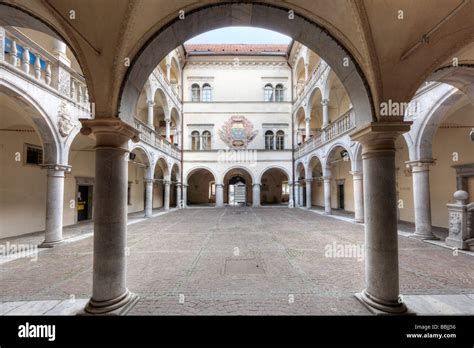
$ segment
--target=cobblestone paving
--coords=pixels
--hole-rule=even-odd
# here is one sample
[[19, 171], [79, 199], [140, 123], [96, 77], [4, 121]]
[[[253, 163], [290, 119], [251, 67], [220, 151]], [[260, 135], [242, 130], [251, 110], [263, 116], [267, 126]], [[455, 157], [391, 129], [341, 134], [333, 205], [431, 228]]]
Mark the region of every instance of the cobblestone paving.
[[[363, 226], [338, 220], [300, 209], [276, 208], [240, 208], [219, 209], [199, 208], [173, 212], [128, 226], [128, 244], [130, 252], [128, 266], [128, 287], [142, 298], [129, 314], [136, 315], [159, 314], [241, 315], [264, 314], [339, 315], [370, 314], [352, 295], [364, 288], [364, 262], [361, 257], [326, 257], [327, 248], [340, 245], [362, 246], [364, 239]], [[64, 300], [73, 295], [77, 298], [88, 298], [91, 293], [92, 267], [92, 238], [87, 238], [40, 252], [37, 262], [26, 258], [16, 260], [0, 265], [1, 292], [0, 301], [45, 300]], [[462, 254], [454, 255], [451, 250], [400, 236], [400, 285], [402, 294], [474, 294], [474, 257]]]

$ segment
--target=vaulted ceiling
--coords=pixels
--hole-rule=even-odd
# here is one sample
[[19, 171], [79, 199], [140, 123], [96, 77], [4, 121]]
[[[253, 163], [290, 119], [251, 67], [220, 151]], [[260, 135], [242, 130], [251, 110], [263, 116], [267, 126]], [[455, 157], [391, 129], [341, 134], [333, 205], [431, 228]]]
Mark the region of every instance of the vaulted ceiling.
[[[423, 82], [438, 68], [449, 63], [458, 55], [464, 63], [471, 64], [474, 60], [472, 53], [474, 38], [474, 1], [467, 0], [294, 0], [247, 1], [253, 3], [267, 4], [291, 10], [325, 28], [352, 56], [358, 64], [369, 86], [375, 105], [389, 99], [396, 101], [408, 101]], [[179, 16], [224, 1], [160, 0], [3, 0], [0, 4], [0, 25], [12, 25], [31, 28], [52, 34], [56, 33], [65, 40], [74, 52], [86, 76], [91, 98], [96, 104], [96, 117], [117, 117], [120, 92], [128, 68], [126, 58], [133, 62], [146, 43], [170, 23], [177, 20]], [[235, 25], [246, 25], [236, 20]], [[272, 23], [268, 23], [268, 28], [272, 30]]]

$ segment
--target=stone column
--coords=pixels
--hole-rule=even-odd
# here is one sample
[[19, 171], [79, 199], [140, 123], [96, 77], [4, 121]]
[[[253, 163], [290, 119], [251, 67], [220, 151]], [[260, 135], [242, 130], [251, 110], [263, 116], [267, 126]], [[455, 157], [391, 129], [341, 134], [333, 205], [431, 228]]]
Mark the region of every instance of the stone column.
[[93, 262], [93, 294], [85, 309], [88, 313], [99, 314], [111, 312], [124, 313], [139, 299], [126, 288], [126, 276], [127, 250], [126, 246], [127, 222], [127, 202], [129, 139], [138, 142], [138, 134], [137, 130], [116, 118], [105, 119], [81, 120], [82, 124], [81, 134], [88, 135], [94, 133], [96, 140], [96, 158], [94, 200], [94, 239]]
[[171, 83], [171, 65], [172, 64], [168, 63], [166, 65], [166, 76], [168, 83]]
[[309, 139], [310, 137], [310, 118], [306, 118], [305, 121], [305, 133], [306, 137], [305, 141]]
[[151, 179], [147, 178], [146, 180], [145, 178], [145, 186], [146, 184], [145, 191], [145, 217], [148, 218], [152, 217], [153, 207], [153, 183], [154, 183], [153, 179]]
[[428, 160], [426, 161], [417, 161], [407, 162], [407, 166], [411, 167], [412, 171], [413, 185], [414, 213], [415, 213], [415, 231], [411, 236], [411, 237], [424, 240], [429, 239], [437, 239], [432, 232], [431, 209], [430, 196], [429, 167], [434, 164], [433, 160]]
[[184, 184], [182, 187], [183, 195], [183, 208], [186, 208], [187, 206], [187, 189], [188, 185]]
[[395, 156], [395, 140], [401, 133], [409, 130], [410, 123], [391, 121], [393, 122], [375, 122], [366, 127], [352, 133], [352, 139], [361, 143], [363, 148], [362, 152], [365, 213], [366, 287], [361, 293], [356, 294], [357, 298], [373, 312], [403, 313], [407, 310], [399, 295], [398, 237], [397, 230], [397, 210]]
[[301, 182], [299, 185], [299, 205], [300, 207], [304, 207], [305, 202], [304, 201], [304, 186]]
[[181, 187], [182, 187], [181, 183], [177, 183], [176, 188], [176, 196], [177, 194], [176, 201], [176, 206], [177, 208], [181, 208], [183, 207], [182, 202], [180, 205], [180, 203], [182, 200]]
[[169, 180], [165, 180], [163, 181], [164, 187], [164, 210], [167, 211], [170, 209], [170, 187], [171, 183]]
[[150, 128], [154, 130], [155, 129], [154, 124], [154, 105], [155, 105], [153, 101], [148, 101], [147, 104], [148, 108], [147, 109], [147, 124]]
[[253, 207], [259, 207], [261, 204], [260, 185], [261, 186], [259, 183], [254, 183], [253, 186]]
[[299, 207], [301, 203], [300, 202], [300, 184], [299, 182], [295, 182], [295, 195], [294, 200], [295, 198], [294, 205], [295, 207]]
[[327, 127], [329, 124], [329, 99], [324, 99], [322, 100], [323, 112], [323, 122], [322, 127], [323, 129]]
[[362, 171], [351, 171], [350, 173], [353, 177], [354, 206], [355, 214], [354, 221], [360, 223], [364, 223], [364, 211], [363, 188], [363, 176]]
[[216, 191], [216, 207], [220, 208], [223, 207], [224, 207], [224, 185], [222, 184], [217, 184], [215, 185]]
[[311, 192], [312, 186], [312, 179], [306, 179], [306, 208], [311, 209], [312, 205], [312, 190]]
[[309, 64], [306, 63], [304, 66], [305, 70], [305, 82], [308, 81], [309, 75]]
[[165, 120], [166, 124], [166, 140], [169, 142], [171, 142], [171, 136], [170, 138], [171, 133], [170, 130], [171, 122], [171, 118], [170, 120], [169, 118]]
[[328, 176], [323, 176], [324, 184], [324, 205], [325, 213], [329, 215], [332, 214], [331, 201], [331, 177], [330, 175]]
[[295, 204], [293, 192], [293, 184], [291, 183], [289, 183], [289, 207], [291, 208], [295, 207]]
[[49, 248], [54, 246], [63, 242], [63, 216], [64, 194], [64, 171], [70, 171], [70, 166], [58, 165], [51, 164], [53, 165], [45, 165], [41, 167], [47, 170], [47, 188], [46, 211], [45, 236], [45, 240], [41, 243], [39, 247]]

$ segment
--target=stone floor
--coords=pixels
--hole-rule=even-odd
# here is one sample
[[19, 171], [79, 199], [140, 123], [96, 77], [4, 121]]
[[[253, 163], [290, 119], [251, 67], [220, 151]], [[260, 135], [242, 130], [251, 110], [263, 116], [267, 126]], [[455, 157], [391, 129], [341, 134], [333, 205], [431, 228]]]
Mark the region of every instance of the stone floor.
[[[128, 265], [128, 287], [142, 298], [129, 314], [136, 315], [159, 314], [218, 314], [231, 315], [262, 314], [341, 315], [370, 314], [352, 295], [364, 288], [364, 267], [363, 254], [357, 253], [331, 256], [328, 252], [346, 246], [347, 251], [360, 251], [364, 241], [363, 226], [301, 209], [275, 208], [249, 208], [237, 207], [221, 209], [188, 209], [162, 214], [153, 218], [132, 220], [128, 229], [129, 260]], [[13, 309], [23, 313], [31, 308], [42, 308], [42, 314], [57, 310], [66, 313], [62, 307], [69, 299], [87, 299], [91, 293], [92, 267], [92, 238], [85, 237], [39, 252], [36, 259], [31, 257], [15, 259], [0, 265], [1, 292], [0, 297], [0, 314], [6, 314]], [[453, 299], [457, 306], [438, 305], [438, 312], [452, 314], [455, 309], [462, 313], [463, 306], [474, 308], [474, 257], [460, 253], [455, 255], [451, 250], [409, 238], [400, 236], [400, 288], [408, 302], [426, 310], [429, 302]], [[35, 301], [27, 305], [19, 301]]]

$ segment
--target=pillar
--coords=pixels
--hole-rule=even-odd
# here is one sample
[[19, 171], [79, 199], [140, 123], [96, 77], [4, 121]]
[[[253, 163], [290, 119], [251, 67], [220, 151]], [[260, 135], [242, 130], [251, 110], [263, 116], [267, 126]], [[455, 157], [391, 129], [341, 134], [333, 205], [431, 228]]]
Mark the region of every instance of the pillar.
[[331, 201], [331, 176], [329, 175], [325, 175], [327, 176], [323, 176], [324, 184], [324, 205], [325, 213], [329, 215], [332, 214]]
[[177, 208], [182, 208], [183, 206], [182, 199], [182, 195], [181, 191], [182, 191], [181, 187], [182, 187], [181, 183], [177, 183], [176, 188], [177, 196], [176, 200], [177, 204]]
[[125, 313], [139, 298], [128, 290], [126, 284], [126, 268], [127, 201], [128, 171], [128, 143], [130, 139], [138, 143], [138, 134], [137, 130], [116, 118], [106, 118], [108, 119], [81, 120], [82, 124], [81, 134], [87, 135], [94, 133], [96, 140], [96, 164], [95, 173], [94, 204], [93, 281], [92, 297], [85, 308], [88, 313], [99, 314], [112, 312], [117, 313]]
[[364, 211], [363, 188], [363, 178], [362, 171], [351, 171], [350, 174], [352, 174], [353, 178], [354, 205], [355, 214], [354, 221], [360, 223], [364, 223]]
[[304, 64], [305, 74], [305, 82], [307, 82], [309, 77], [309, 64], [305, 63], [307, 64]]
[[222, 184], [217, 184], [215, 185], [216, 189], [216, 207], [220, 207], [218, 208], [224, 207], [224, 185]]
[[302, 183], [300, 183], [299, 186], [299, 205], [300, 207], [304, 207], [304, 187]]
[[187, 189], [188, 185], [187, 184], [183, 184], [182, 188], [183, 204], [183, 208], [186, 208], [187, 206]]
[[407, 309], [399, 296], [398, 234], [397, 227], [397, 200], [396, 189], [395, 140], [401, 133], [409, 130], [411, 123], [397, 122], [377, 122], [357, 131], [352, 134], [352, 139], [362, 144], [363, 177], [363, 184], [365, 211], [366, 288], [361, 292], [356, 294], [357, 298], [373, 312], [396, 313], [405, 313]]
[[166, 122], [166, 140], [169, 142], [171, 142], [170, 133], [171, 120], [172, 119], [168, 118], [164, 121]]
[[329, 99], [324, 99], [322, 100], [323, 112], [323, 122], [322, 127], [323, 129], [327, 127], [329, 124]]
[[171, 83], [171, 65], [172, 64], [168, 63], [166, 65], [166, 76], [168, 83]]
[[40, 247], [49, 248], [61, 243], [63, 240], [62, 231], [63, 233], [63, 215], [64, 193], [64, 172], [70, 170], [70, 166], [56, 165], [45, 165], [41, 167], [47, 170], [47, 187], [46, 210], [45, 235], [45, 240], [41, 243]]
[[293, 191], [293, 184], [291, 183], [289, 183], [289, 204], [288, 204], [290, 208], [294, 208], [295, 206], [294, 196]]
[[148, 218], [152, 217], [153, 205], [153, 183], [154, 183], [153, 179], [147, 179], [149, 178], [145, 179], [145, 186], [146, 184], [145, 191], [145, 217]]
[[254, 183], [253, 186], [253, 207], [259, 207], [261, 204], [260, 185], [261, 186], [259, 183]]
[[148, 101], [147, 104], [147, 124], [151, 129], [155, 129], [154, 124], [154, 105], [155, 105], [153, 101]]
[[305, 141], [307, 141], [310, 137], [310, 118], [306, 118], [305, 121], [305, 133], [306, 137]]
[[299, 182], [295, 182], [295, 195], [294, 200], [295, 198], [294, 205], [295, 207], [299, 207], [301, 203], [300, 202], [300, 184]]
[[437, 239], [432, 232], [431, 209], [430, 196], [429, 167], [434, 163], [432, 159], [427, 161], [419, 161], [407, 162], [407, 165], [412, 168], [413, 188], [414, 209], [415, 217], [415, 232], [410, 236], [412, 237], [425, 240], [428, 239]]
[[168, 179], [163, 182], [164, 186], [164, 210], [167, 211], [170, 209], [170, 187], [171, 183]]
[[312, 187], [312, 179], [306, 179], [306, 208], [311, 209], [312, 205], [312, 199], [311, 195], [312, 195], [311, 191]]

